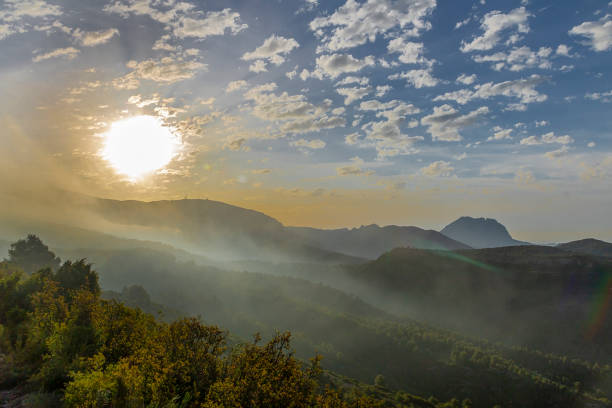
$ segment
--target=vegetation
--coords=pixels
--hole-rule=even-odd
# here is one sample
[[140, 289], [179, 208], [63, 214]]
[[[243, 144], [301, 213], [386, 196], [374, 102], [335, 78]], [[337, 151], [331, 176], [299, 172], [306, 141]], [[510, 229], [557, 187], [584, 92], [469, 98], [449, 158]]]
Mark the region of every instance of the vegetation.
[[[109, 289], [101, 300], [97, 274], [86, 261], [66, 262], [56, 270], [44, 269], [26, 275], [11, 259], [0, 266], [0, 328], [1, 348], [11, 372], [0, 380], [6, 388], [25, 382], [28, 391], [38, 391], [68, 406], [208, 406], [227, 407], [267, 406], [350, 407], [482, 407], [505, 406], [538, 407], [609, 406], [612, 395], [611, 368], [606, 365], [480, 340], [394, 316], [373, 307], [354, 296], [302, 279], [254, 273], [225, 271], [175, 261], [172, 257], [150, 250], [92, 251], [103, 286]], [[208, 325], [193, 317], [170, 321], [180, 315], [203, 315]], [[167, 322], [161, 322], [141, 310], [156, 314], [161, 309]], [[264, 334], [253, 342], [240, 341], [255, 332]], [[278, 334], [277, 330], [293, 332], [290, 349], [288, 334]], [[322, 356], [322, 367], [318, 357], [304, 365], [313, 354]], [[228, 328], [232, 336], [211, 323]]]
[[[54, 402], [70, 407], [314, 407], [366, 407], [389, 406], [362, 393], [343, 394], [329, 385], [324, 390], [320, 384], [321, 372], [318, 356], [306, 366], [294, 357], [290, 347], [290, 333], [278, 334], [264, 345], [258, 335], [253, 342], [227, 348], [227, 333], [215, 326], [205, 325], [195, 318], [184, 318], [168, 324], [157, 321], [150, 315], [112, 300], [101, 300], [97, 275], [86, 261], [65, 262], [55, 271], [47, 267], [31, 274], [24, 273], [13, 261], [20, 259], [24, 246], [22, 241], [12, 246], [11, 261], [0, 263], [0, 349], [3, 354], [0, 382], [4, 387], [24, 383], [26, 391], [38, 391], [30, 396], [46, 405]], [[430, 402], [430, 407], [459, 407], [455, 402], [440, 404]], [[129, 292], [137, 292], [141, 300], [148, 300], [148, 294], [133, 288]], [[40, 251], [48, 251], [47, 247], [39, 247]]]

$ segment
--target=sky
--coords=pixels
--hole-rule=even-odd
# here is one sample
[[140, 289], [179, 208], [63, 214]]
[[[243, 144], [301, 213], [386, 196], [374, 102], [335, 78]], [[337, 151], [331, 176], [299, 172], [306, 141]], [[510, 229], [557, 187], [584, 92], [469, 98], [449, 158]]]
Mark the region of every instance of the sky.
[[[445, 1], [427, 0], [256, 0], [230, 1], [132, 0], [0, 0], [0, 181], [4, 190], [33, 191], [52, 187], [97, 196], [121, 199], [209, 198], [265, 212], [286, 224], [329, 228], [395, 224], [438, 229], [462, 215], [493, 217], [504, 223], [517, 239], [548, 243], [587, 237], [612, 239], [612, 1], [515, 0]], [[108, 133], [118, 121], [141, 115], [154, 117], [178, 138], [171, 162], [142, 178], [132, 179], [116, 170], [103, 152]], [[134, 153], [134, 161], [146, 154], [147, 142]]]

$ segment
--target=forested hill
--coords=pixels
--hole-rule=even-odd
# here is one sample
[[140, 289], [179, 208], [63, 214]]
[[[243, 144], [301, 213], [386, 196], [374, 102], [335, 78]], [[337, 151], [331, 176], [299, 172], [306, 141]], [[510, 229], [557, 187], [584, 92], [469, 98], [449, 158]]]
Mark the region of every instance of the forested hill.
[[582, 253], [600, 256], [608, 257], [612, 257], [612, 243], [590, 238], [591, 239], [584, 239], [561, 244], [557, 245], [557, 247], [564, 250], [578, 253]]
[[[447, 251], [433, 251], [404, 248], [394, 250], [369, 263], [347, 268], [345, 275], [346, 284], [352, 283], [354, 292], [366, 299], [390, 310], [467, 333], [479, 333], [483, 336], [510, 344], [525, 345], [543, 350], [549, 350], [577, 357], [612, 362], [612, 348], [609, 341], [612, 335], [612, 317], [603, 310], [601, 297], [606, 295], [607, 282], [612, 278], [612, 259], [568, 252], [557, 248], [537, 246], [516, 246], [475, 250]], [[551, 333], [564, 333], [560, 337]]]
[[[337, 374], [320, 380], [320, 384], [329, 384], [344, 402], [315, 405], [328, 394], [316, 386], [314, 399], [294, 406], [341, 407], [369, 396], [378, 399], [362, 403], [359, 407], [411, 407], [452, 407], [469, 406], [487, 408], [495, 406], [546, 407], [609, 406], [612, 388], [606, 384], [611, 370], [608, 366], [522, 348], [509, 347], [479, 339], [481, 332], [473, 331], [471, 336], [465, 336], [392, 315], [342, 291], [302, 279], [245, 272], [233, 272], [176, 261], [172, 256], [155, 251], [130, 249], [122, 251], [110, 250], [81, 253], [95, 263], [103, 289], [115, 290], [114, 298], [136, 304], [150, 310], [154, 303], [190, 315], [200, 315], [207, 324], [216, 324], [230, 331], [237, 338], [247, 339], [258, 331], [269, 341], [277, 330], [292, 332], [296, 356], [304, 361], [318, 353], [323, 357], [322, 367]], [[82, 298], [62, 289], [57, 295], [45, 292], [44, 299], [67, 304], [68, 313], [55, 318], [59, 324], [47, 325], [52, 341], [46, 341], [34, 352], [52, 356], [26, 368], [19, 363], [17, 367], [37, 392], [66, 393], [74, 398], [97, 398], [96, 389], [108, 389], [107, 397], [127, 394], [112, 394], [120, 382], [129, 379], [130, 395], [141, 395], [138, 387], [149, 387], [146, 379], [155, 378], [157, 367], [169, 367], [160, 376], [167, 388], [156, 388], [156, 394], [145, 393], [142, 398], [153, 398], [185, 400], [187, 391], [198, 403], [209, 398], [252, 397], [249, 390], [262, 386], [277, 398], [295, 396], [295, 389], [314, 390], [299, 387], [300, 374], [282, 374], [287, 381], [271, 380], [277, 371], [273, 368], [243, 365], [265, 360], [265, 350], [288, 350], [273, 342], [271, 348], [247, 348], [248, 354], [222, 354], [216, 359], [221, 375], [214, 382], [184, 381], [177, 375], [193, 375], [188, 361], [202, 361], [192, 357], [197, 350], [181, 347], [179, 354], [172, 348], [184, 343], [174, 343], [175, 333], [209, 333], [207, 326], [192, 321], [141, 326], [141, 318], [111, 304], [92, 302], [86, 307], [69, 299]], [[4, 264], [0, 287], [16, 291], [9, 297], [0, 298], [4, 313], [15, 305], [15, 299], [25, 299], [22, 310], [30, 308], [40, 314], [0, 314], [3, 327], [31, 327], [43, 310], [29, 303], [36, 279], [48, 279], [61, 287], [68, 284], [78, 287], [83, 273], [94, 289], [92, 277], [97, 275], [86, 262], [64, 264], [45, 275], [15, 273], [12, 264]], [[122, 333], [122, 315], [130, 321], [125, 336], [139, 336], [133, 347], [115, 351], [123, 342], [111, 342], [106, 328]], [[254, 407], [287, 406], [287, 400], [270, 399], [267, 405], [260, 400], [244, 405]], [[252, 367], [253, 376], [236, 376], [235, 367]], [[77, 348], [63, 349], [63, 338]], [[223, 399], [216, 406], [235, 406]], [[133, 284], [141, 285], [147, 293], [131, 288]], [[46, 378], [64, 378], [49, 385]], [[25, 338], [40, 339], [24, 331]], [[271, 397], [267, 391], [256, 395]], [[242, 379], [252, 386], [242, 387]], [[19, 352], [32, 352], [30, 346]]]

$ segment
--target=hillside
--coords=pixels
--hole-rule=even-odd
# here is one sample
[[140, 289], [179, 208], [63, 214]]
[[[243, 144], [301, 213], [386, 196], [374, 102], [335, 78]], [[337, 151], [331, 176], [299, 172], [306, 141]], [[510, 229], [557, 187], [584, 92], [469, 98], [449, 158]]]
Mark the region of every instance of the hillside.
[[612, 257], [612, 243], [607, 242], [590, 238], [592, 239], [586, 239], [574, 241], [557, 245], [557, 248], [572, 252], [589, 254], [599, 256]]
[[320, 248], [307, 242], [287, 231], [280, 222], [262, 213], [211, 200], [190, 199], [155, 201], [151, 202], [98, 199], [90, 208], [108, 221], [128, 227], [146, 228], [149, 234], [160, 241], [173, 243], [195, 253], [202, 254], [216, 260], [263, 259], [274, 261], [292, 260], [313, 262], [354, 263], [362, 259]]
[[[511, 344], [558, 352], [588, 359], [612, 362], [612, 348], [608, 341], [612, 333], [612, 316], [596, 309], [608, 281], [612, 278], [612, 260], [567, 252], [557, 248], [534, 246], [517, 246], [500, 248], [453, 251], [433, 251], [404, 248], [394, 250], [369, 263], [348, 268], [343, 274], [345, 286], [368, 301], [384, 309], [466, 333], [478, 332], [481, 336]], [[551, 333], [565, 333], [556, 337]]]
[[503, 225], [494, 219], [484, 218], [461, 217], [449, 224], [440, 231], [443, 235], [468, 245], [474, 248], [484, 248], [499, 247], [519, 245], [528, 245], [528, 243], [514, 240]]
[[293, 344], [299, 358], [306, 358], [317, 353], [322, 355], [324, 368], [370, 385], [377, 375], [382, 375], [390, 389], [442, 400], [470, 398], [475, 407], [489, 407], [506, 402], [511, 405], [527, 407], [578, 406], [584, 401], [566, 390], [577, 380], [590, 390], [601, 378], [585, 363], [563, 363], [560, 357], [542, 355], [537, 352], [506, 347], [463, 336], [408, 319], [400, 319], [342, 291], [302, 279], [247, 272], [234, 272], [177, 262], [172, 258], [154, 251], [91, 251], [83, 253], [97, 265], [103, 287], [116, 290], [137, 283], [141, 284], [155, 301], [191, 315], [200, 315], [205, 322], [226, 328], [237, 337], [248, 338], [256, 331], [268, 339], [276, 330], [293, 332]]
[[470, 248], [469, 246], [449, 238], [436, 231], [423, 229], [412, 226], [386, 226], [382, 227], [374, 224], [357, 228], [328, 230], [303, 227], [288, 227], [289, 230], [305, 239], [313, 245], [319, 246], [328, 250], [340, 252], [359, 257], [374, 259], [388, 251], [398, 247], [408, 247], [428, 249], [444, 249], [449, 250]]

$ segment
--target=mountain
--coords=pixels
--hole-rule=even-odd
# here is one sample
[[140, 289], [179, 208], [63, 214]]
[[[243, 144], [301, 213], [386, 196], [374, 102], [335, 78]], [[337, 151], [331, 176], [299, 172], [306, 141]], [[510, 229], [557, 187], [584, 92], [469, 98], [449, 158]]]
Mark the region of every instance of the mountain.
[[[305, 359], [320, 353], [325, 369], [371, 384], [379, 374], [395, 395], [407, 392], [443, 400], [471, 398], [474, 408], [498, 406], [543, 407], [560, 407], [605, 406], [595, 399], [612, 394], [606, 381], [608, 371], [592, 368], [592, 364], [522, 348], [513, 348], [485, 341], [479, 329], [471, 333], [481, 338], [467, 337], [403, 317], [399, 318], [367, 303], [352, 294], [303, 279], [240, 271], [231, 271], [181, 262], [154, 250], [98, 251], [87, 250], [78, 255], [94, 262], [104, 288], [114, 297], [132, 302], [145, 297], [144, 307], [152, 308], [151, 301], [190, 315], [200, 315], [205, 322], [228, 329], [241, 343], [258, 331], [266, 339], [277, 331], [290, 330], [294, 335], [292, 342], [297, 357]], [[463, 303], [475, 301], [469, 296], [445, 299], [414, 280], [425, 265], [421, 278], [446, 279], [452, 277], [471, 278], [470, 269], [458, 267], [462, 263], [452, 262], [439, 274], [435, 273], [449, 252], [411, 249], [400, 249], [389, 252], [378, 260], [363, 265], [346, 267], [355, 273], [363, 272], [371, 293], [383, 286], [390, 296], [409, 298], [420, 291], [431, 298], [431, 305], [444, 302], [455, 320], [459, 320], [452, 308], [464, 310]], [[133, 284], [141, 285], [151, 298], [139, 291], [128, 296]], [[572, 258], [573, 254], [545, 247], [549, 253]], [[551, 335], [552, 340], [567, 341], [563, 336]], [[387, 407], [412, 406], [407, 401]], [[538, 252], [532, 252], [526, 259], [539, 258]], [[406, 273], [416, 261], [415, 274]], [[495, 253], [484, 253], [484, 258], [496, 258]], [[395, 271], [398, 281], [388, 281]], [[356, 386], [351, 380], [346, 386], [351, 390]], [[578, 381], [582, 384], [578, 392], [573, 387]], [[495, 298], [495, 287], [491, 287], [490, 297]], [[462, 281], [449, 279], [449, 286]], [[487, 292], [475, 287], [472, 293]], [[459, 251], [451, 254], [469, 253], [473, 251]], [[599, 393], [598, 388], [603, 388], [607, 394]], [[513, 335], [512, 325], [506, 333]], [[415, 404], [423, 408], [433, 405]], [[464, 294], [465, 285], [458, 285]]]
[[579, 240], [557, 245], [558, 248], [568, 251], [579, 253], [591, 254], [592, 255], [608, 257], [612, 257], [612, 243], [607, 242], [595, 239], [590, 238], [586, 239]]
[[426, 230], [412, 226], [386, 226], [382, 227], [374, 224], [351, 229], [338, 229], [330, 230], [301, 227], [287, 227], [290, 231], [303, 238], [313, 245], [329, 250], [343, 253], [354, 256], [375, 259], [384, 253], [398, 247], [408, 247], [428, 249], [440, 249], [449, 250], [470, 248], [469, 246], [454, 240], [434, 230]]
[[278, 221], [260, 212], [206, 199], [163, 200], [150, 202], [97, 199], [90, 209], [113, 223], [143, 231], [152, 239], [168, 243], [217, 260], [256, 259], [272, 261], [297, 261], [343, 263], [353, 263], [364, 259], [324, 249], [305, 241], [289, 231]]
[[446, 236], [466, 244], [474, 248], [485, 248], [524, 245], [529, 245], [529, 243], [514, 240], [503, 225], [494, 219], [488, 218], [475, 218], [464, 216], [456, 220], [445, 227], [440, 232]]
[[[612, 318], [600, 304], [612, 275], [612, 259], [569, 252], [553, 247], [531, 245], [470, 250], [443, 251], [397, 248], [374, 261], [359, 265], [345, 267], [343, 285], [361, 298], [387, 311], [464, 333], [476, 333], [485, 338], [510, 344], [561, 353], [594, 361], [601, 360], [612, 363], [612, 347], [609, 342], [612, 332]], [[564, 333], [560, 337], [553, 333]]]

